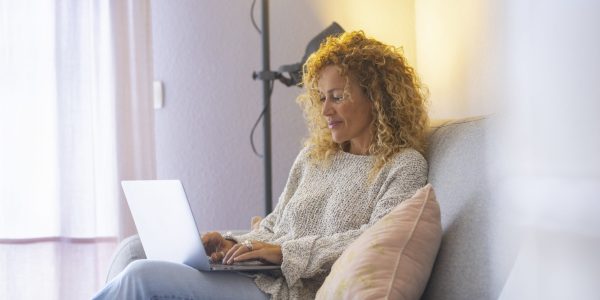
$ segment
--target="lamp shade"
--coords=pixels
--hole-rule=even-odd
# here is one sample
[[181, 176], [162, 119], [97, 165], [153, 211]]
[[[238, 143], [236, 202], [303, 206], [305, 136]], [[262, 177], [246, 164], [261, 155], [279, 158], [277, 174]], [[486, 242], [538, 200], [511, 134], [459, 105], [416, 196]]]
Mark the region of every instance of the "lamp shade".
[[318, 50], [321, 44], [321, 43], [325, 41], [327, 37], [332, 36], [336, 36], [341, 34], [345, 32], [343, 28], [337, 23], [333, 21], [333, 23], [313, 38], [308, 44], [306, 48], [305, 53], [300, 62], [298, 63], [288, 65], [284, 65], [279, 68], [279, 73], [289, 73], [289, 80], [285, 80], [285, 84], [289, 86], [294, 85], [300, 86], [302, 82], [302, 67], [307, 60], [310, 55]]

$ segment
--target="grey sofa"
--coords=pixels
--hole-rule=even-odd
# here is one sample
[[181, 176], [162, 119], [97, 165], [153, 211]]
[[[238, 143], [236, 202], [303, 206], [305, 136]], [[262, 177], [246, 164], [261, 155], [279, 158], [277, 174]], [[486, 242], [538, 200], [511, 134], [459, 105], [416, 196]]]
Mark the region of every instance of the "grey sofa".
[[[492, 272], [492, 250], [489, 243], [492, 238], [493, 227], [491, 215], [491, 195], [487, 178], [485, 151], [487, 127], [487, 118], [471, 118], [444, 122], [440, 122], [432, 127], [429, 133], [427, 159], [429, 163], [429, 181], [434, 187], [442, 211], [443, 240], [429, 282], [422, 299], [497, 299], [504, 284], [504, 276]], [[136, 235], [122, 241], [113, 257], [113, 261], [108, 273], [107, 280], [111, 279], [133, 260], [145, 258], [141, 243]]]

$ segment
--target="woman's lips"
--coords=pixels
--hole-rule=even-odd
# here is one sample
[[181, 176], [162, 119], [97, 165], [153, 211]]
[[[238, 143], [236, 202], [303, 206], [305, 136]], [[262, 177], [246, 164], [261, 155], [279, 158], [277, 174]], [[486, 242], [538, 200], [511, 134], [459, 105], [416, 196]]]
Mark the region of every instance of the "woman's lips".
[[331, 121], [333, 122], [328, 122], [328, 126], [331, 130], [332, 129], [339, 126], [342, 122], [340, 121]]

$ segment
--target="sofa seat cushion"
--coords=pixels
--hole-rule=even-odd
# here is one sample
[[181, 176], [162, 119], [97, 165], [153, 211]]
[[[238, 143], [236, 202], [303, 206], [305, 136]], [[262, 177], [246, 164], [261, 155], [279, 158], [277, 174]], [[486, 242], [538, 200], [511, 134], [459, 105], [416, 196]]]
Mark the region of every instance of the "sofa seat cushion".
[[428, 279], [441, 241], [441, 232], [440, 211], [432, 186], [429, 184], [422, 188], [411, 198], [404, 201], [360, 236], [347, 248], [333, 266], [331, 272], [317, 294], [317, 299], [418, 299], [424, 291]]

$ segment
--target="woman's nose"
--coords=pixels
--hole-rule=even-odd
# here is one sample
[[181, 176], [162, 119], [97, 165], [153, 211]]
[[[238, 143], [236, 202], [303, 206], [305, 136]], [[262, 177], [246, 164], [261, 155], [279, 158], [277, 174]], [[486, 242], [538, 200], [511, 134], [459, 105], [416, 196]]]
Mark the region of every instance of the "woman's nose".
[[322, 115], [327, 116], [332, 115], [333, 111], [331, 104], [331, 102], [329, 99], [325, 99], [322, 103]]

